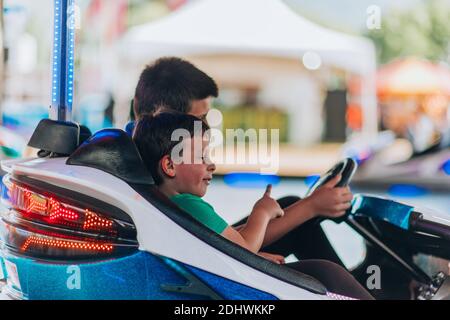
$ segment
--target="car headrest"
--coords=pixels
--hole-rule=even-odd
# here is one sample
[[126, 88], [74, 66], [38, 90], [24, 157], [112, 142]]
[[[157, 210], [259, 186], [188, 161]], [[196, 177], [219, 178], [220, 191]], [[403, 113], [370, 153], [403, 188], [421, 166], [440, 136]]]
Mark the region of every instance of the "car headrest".
[[87, 140], [70, 155], [65, 164], [90, 167], [98, 169], [109, 173], [128, 183], [139, 184], [145, 184], [150, 185], [155, 183], [149, 171], [145, 166], [142, 160], [137, 148], [129, 135], [125, 131], [118, 129], [104, 129], [97, 132]]
[[60, 121], [48, 119], [42, 119], [37, 126], [32, 135], [27, 145], [34, 148], [40, 149], [38, 156], [43, 157], [51, 154], [52, 157], [69, 155], [83, 142], [91, 136], [90, 130], [85, 126], [66, 121]]

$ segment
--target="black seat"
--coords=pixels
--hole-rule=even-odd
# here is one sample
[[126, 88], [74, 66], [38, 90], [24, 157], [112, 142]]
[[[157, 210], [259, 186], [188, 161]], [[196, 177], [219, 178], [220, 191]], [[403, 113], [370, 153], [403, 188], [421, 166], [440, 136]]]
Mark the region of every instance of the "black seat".
[[287, 267], [278, 265], [251, 252], [230, 241], [209, 229], [179, 208], [157, 189], [149, 172], [145, 167], [134, 143], [125, 131], [118, 129], [105, 129], [96, 133], [79, 147], [67, 160], [67, 165], [76, 165], [92, 167], [109, 173], [128, 183], [134, 190], [177, 224], [196, 237], [231, 257], [253, 268], [278, 279], [318, 294], [326, 294], [326, 288], [314, 278]]
[[143, 163], [137, 148], [131, 139], [125, 131], [118, 129], [104, 129], [97, 132], [87, 140], [71, 154], [66, 163], [69, 165], [80, 165], [95, 168], [109, 173], [128, 183], [151, 185], [155, 183], [150, 173], [146, 168]]
[[51, 156], [52, 157], [61, 157], [69, 155], [82, 143], [91, 136], [91, 131], [86, 126], [66, 121], [60, 121], [48, 119], [42, 119], [35, 129], [27, 145], [34, 148], [40, 149], [38, 156], [43, 157]]

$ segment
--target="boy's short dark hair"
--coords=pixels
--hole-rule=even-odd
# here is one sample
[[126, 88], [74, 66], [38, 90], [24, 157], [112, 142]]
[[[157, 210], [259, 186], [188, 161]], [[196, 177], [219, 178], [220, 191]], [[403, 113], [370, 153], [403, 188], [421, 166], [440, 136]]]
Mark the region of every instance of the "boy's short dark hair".
[[159, 59], [151, 65], [147, 66], [141, 73], [135, 92], [133, 108], [136, 118], [145, 113], [153, 113], [161, 106], [185, 113], [189, 112], [190, 107], [192, 100], [199, 100], [207, 98], [211, 96], [218, 97], [218, 88], [214, 80], [205, 73], [186, 60], [174, 57], [165, 57]]
[[202, 121], [202, 134], [210, 128], [205, 122], [194, 116], [187, 114], [171, 111], [173, 112], [163, 112], [152, 115], [147, 114], [142, 115], [136, 124], [133, 135], [133, 139], [145, 164], [152, 175], [157, 185], [162, 183], [163, 179], [159, 172], [159, 161], [166, 155], [170, 155], [171, 151], [180, 141], [171, 141], [172, 133], [177, 129], [186, 129], [192, 138], [194, 135], [194, 125], [195, 121]]

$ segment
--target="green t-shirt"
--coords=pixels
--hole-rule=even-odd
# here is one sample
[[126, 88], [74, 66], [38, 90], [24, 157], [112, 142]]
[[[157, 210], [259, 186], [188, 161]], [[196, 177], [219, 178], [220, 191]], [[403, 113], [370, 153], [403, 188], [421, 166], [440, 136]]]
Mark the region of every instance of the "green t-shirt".
[[186, 194], [180, 194], [170, 197], [171, 202], [172, 201], [188, 213], [194, 218], [216, 233], [221, 234], [225, 230], [228, 225], [215, 211], [213, 207], [208, 203], [199, 197], [194, 195], [185, 193]]

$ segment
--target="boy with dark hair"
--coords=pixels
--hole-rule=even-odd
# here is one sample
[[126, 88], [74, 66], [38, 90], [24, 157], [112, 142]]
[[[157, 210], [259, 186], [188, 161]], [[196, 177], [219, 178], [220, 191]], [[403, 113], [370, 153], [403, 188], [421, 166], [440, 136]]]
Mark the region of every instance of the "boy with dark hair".
[[[339, 181], [339, 176], [315, 191], [305, 200], [299, 201], [284, 210], [270, 195], [272, 186], [267, 186], [265, 193], [255, 204], [245, 224], [237, 228], [233, 228], [217, 213], [211, 205], [202, 199], [211, 181], [215, 166], [208, 157], [208, 127], [206, 123], [191, 115], [172, 112], [149, 115], [141, 115], [134, 132], [133, 138], [145, 163], [150, 170], [160, 191], [187, 213], [213, 231], [254, 253], [258, 253], [265, 242], [272, 242], [274, 238], [281, 237], [298, 225], [316, 216], [318, 211], [330, 215], [347, 208], [352, 196], [348, 188], [332, 188]], [[299, 271], [316, 277], [332, 292], [362, 299], [371, 299], [370, 294], [344, 269], [338, 265], [327, 261], [315, 260], [306, 260], [288, 265]], [[282, 256], [264, 253], [259, 254], [276, 263], [285, 263]], [[173, 141], [173, 136], [179, 136], [179, 132], [185, 132], [182, 141]], [[201, 122], [200, 130], [195, 130], [195, 122]], [[178, 154], [173, 151], [181, 144], [182, 148], [177, 148]], [[285, 211], [288, 216], [284, 218]]]
[[[258, 252], [263, 242], [266, 226], [271, 219], [284, 214], [282, 210], [276, 201], [269, 197], [270, 191], [262, 199], [258, 201], [246, 225], [237, 232], [224, 221], [213, 209], [210, 205], [201, 199], [205, 194], [216, 166], [207, 158], [208, 146], [209, 141], [205, 140], [209, 128], [206, 123], [191, 115], [172, 112], [149, 115], [142, 115], [136, 126], [133, 138], [145, 163], [152, 174], [159, 189], [175, 203], [212, 230], [254, 252]], [[182, 141], [172, 141], [171, 137], [176, 130], [183, 130], [187, 133]], [[176, 145], [182, 143], [181, 155], [176, 155], [172, 153]], [[194, 132], [194, 122], [201, 123], [201, 131]], [[195, 150], [196, 145], [201, 147]], [[186, 159], [186, 152], [189, 154]]]
[[[183, 112], [204, 120], [210, 108], [212, 97], [218, 97], [218, 88], [213, 79], [186, 60], [174, 57], [165, 57], [159, 59], [151, 65], [147, 66], [142, 73], [136, 88], [133, 106], [136, 120], [143, 114], [151, 114], [158, 110], [171, 110]], [[317, 220], [312, 218], [303, 224], [304, 218], [289, 214], [284, 218], [292, 221], [291, 225], [296, 225], [296, 228], [286, 228], [286, 224], [273, 223], [268, 233], [274, 236], [268, 237], [271, 241], [264, 241], [265, 249], [285, 255], [294, 254], [297, 258], [324, 259], [330, 260], [343, 266], [342, 262], [334, 250]], [[292, 206], [296, 206], [299, 201], [303, 202], [308, 199], [302, 200], [296, 196], [288, 196], [277, 200], [283, 209]], [[134, 128], [134, 122], [130, 122], [125, 129], [131, 134]], [[333, 213], [334, 217], [344, 214], [343, 210]], [[243, 226], [247, 219], [243, 219], [237, 224]]]
[[203, 120], [210, 109], [211, 97], [218, 97], [218, 87], [212, 78], [189, 62], [175, 57], [165, 57], [159, 59], [152, 64], [146, 67], [141, 74], [135, 92], [133, 107], [136, 118], [143, 114], [152, 113], [162, 106], [166, 106], [170, 109], [177, 111], [194, 115]]

